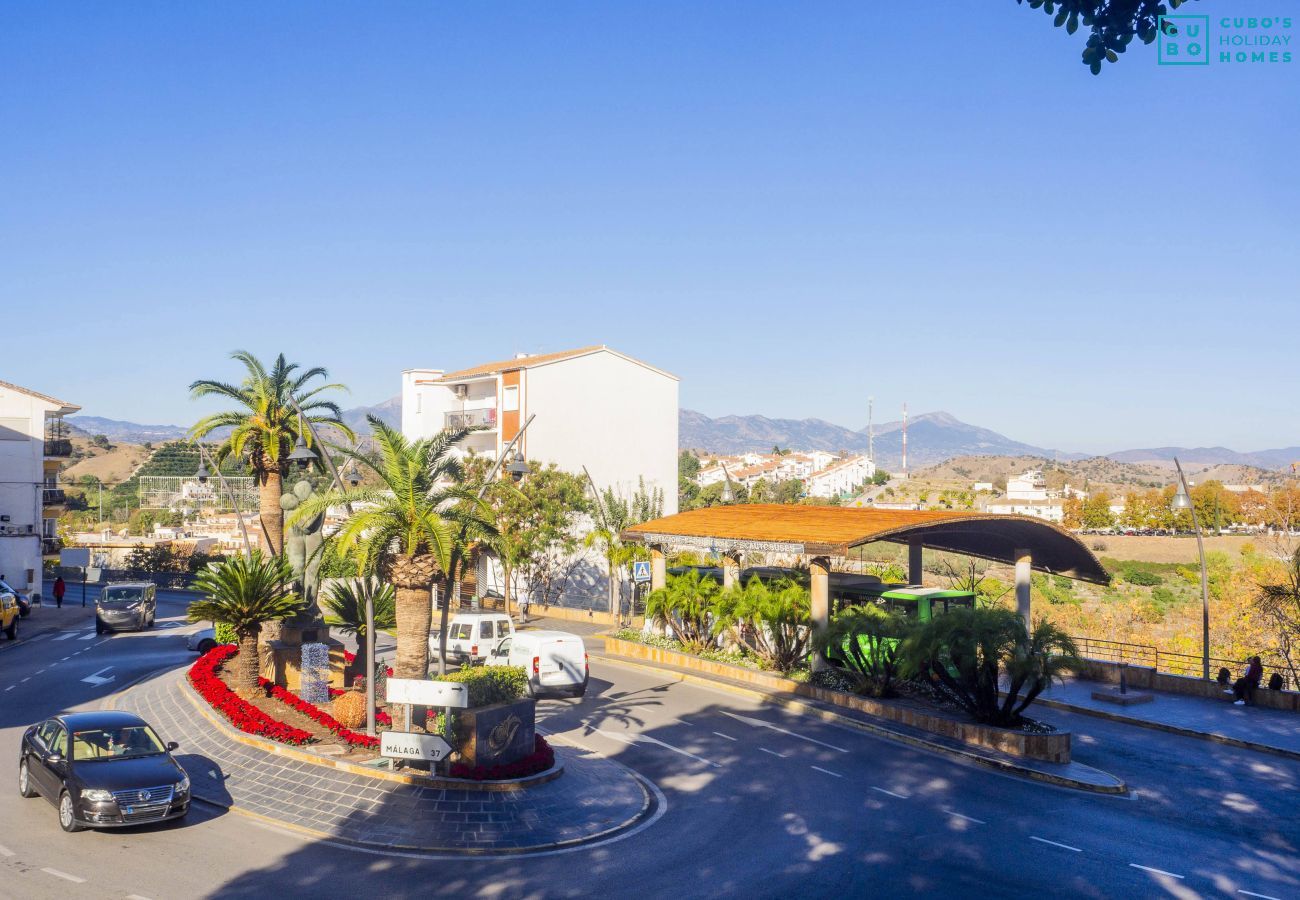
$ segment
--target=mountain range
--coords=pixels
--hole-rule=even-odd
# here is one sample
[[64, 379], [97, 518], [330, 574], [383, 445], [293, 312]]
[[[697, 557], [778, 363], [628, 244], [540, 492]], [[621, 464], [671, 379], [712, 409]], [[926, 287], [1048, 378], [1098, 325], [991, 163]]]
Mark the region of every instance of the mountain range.
[[[819, 419], [779, 419], [758, 415], [711, 417], [692, 410], [679, 410], [679, 445], [683, 448], [719, 453], [770, 450], [773, 446], [807, 450], [816, 449], [865, 453], [869, 445], [867, 429], [854, 430]], [[1031, 456], [1067, 462], [1093, 457], [1088, 454], [1051, 449], [1020, 442], [992, 430], [964, 422], [949, 413], [940, 411], [919, 414], [909, 419], [907, 433], [909, 469], [932, 465], [957, 456]], [[1165, 447], [1121, 450], [1103, 455], [1113, 461], [1169, 467], [1175, 455], [1187, 466], [1199, 469], [1221, 465], [1236, 465], [1276, 471], [1288, 470], [1293, 462], [1300, 462], [1300, 445], [1275, 449], [1241, 452], [1222, 447], [1196, 448]], [[66, 419], [77, 431], [88, 435], [103, 434], [111, 441], [123, 443], [159, 442], [184, 439], [188, 429], [174, 425], [150, 425], [79, 414]], [[874, 449], [877, 462], [885, 469], [899, 469], [902, 464], [902, 421], [892, 421], [875, 425]], [[401, 405], [399, 396], [380, 403], [343, 410], [343, 420], [359, 434], [369, 433], [366, 415], [374, 415], [394, 427], [400, 427]]]

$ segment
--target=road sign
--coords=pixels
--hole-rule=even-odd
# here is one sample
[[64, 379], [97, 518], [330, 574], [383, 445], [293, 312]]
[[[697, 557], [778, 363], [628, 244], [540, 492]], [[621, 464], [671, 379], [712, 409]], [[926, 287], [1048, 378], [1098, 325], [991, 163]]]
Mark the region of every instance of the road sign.
[[386, 699], [389, 704], [396, 703], [430, 706], [463, 708], [468, 706], [468, 686], [462, 683], [431, 681], [416, 679], [388, 678]]
[[649, 561], [634, 561], [632, 565], [633, 567], [633, 581], [637, 583], [647, 582], [651, 581], [651, 565]]
[[89, 566], [90, 560], [90, 549], [85, 547], [80, 548], [65, 548], [60, 551], [60, 564], [63, 567], [74, 568], [83, 568]]
[[441, 736], [406, 732], [385, 731], [381, 733], [381, 755], [386, 757], [434, 762], [439, 762], [447, 757], [452, 748]]

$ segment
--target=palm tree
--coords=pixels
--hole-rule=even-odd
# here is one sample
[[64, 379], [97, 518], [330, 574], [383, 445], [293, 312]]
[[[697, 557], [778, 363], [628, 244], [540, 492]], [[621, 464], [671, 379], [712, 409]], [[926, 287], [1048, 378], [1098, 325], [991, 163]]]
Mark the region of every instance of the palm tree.
[[412, 441], [374, 416], [367, 416], [379, 454], [377, 462], [349, 450], [344, 454], [375, 473], [379, 486], [330, 491], [304, 501], [291, 517], [290, 522], [313, 518], [329, 508], [351, 504], [352, 512], [332, 539], [343, 552], [355, 552], [360, 572], [383, 575], [395, 586], [395, 614], [397, 637], [395, 677], [424, 679], [428, 673], [428, 636], [432, 619], [431, 590], [440, 575], [445, 586], [443, 609], [443, 667], [445, 671], [446, 622], [452, 586], [472, 540], [495, 535], [491, 508], [464, 485], [464, 471], [456, 444], [466, 438], [468, 431], [444, 431], [431, 438]]
[[230, 356], [243, 364], [248, 374], [239, 385], [212, 380], [198, 380], [189, 385], [192, 399], [215, 396], [233, 400], [240, 408], [207, 416], [191, 427], [190, 438], [198, 441], [220, 427], [232, 429], [214, 453], [218, 464], [230, 456], [245, 459], [255, 475], [259, 489], [259, 514], [262, 529], [270, 554], [281, 555], [283, 548], [283, 511], [280, 505], [283, 478], [287, 472], [288, 457], [300, 435], [309, 446], [312, 440], [310, 430], [300, 425], [290, 397], [297, 401], [305, 416], [313, 425], [333, 427], [354, 441], [354, 433], [342, 420], [342, 413], [337, 404], [320, 396], [325, 390], [347, 390], [341, 384], [326, 384], [307, 389], [312, 379], [329, 377], [326, 368], [314, 367], [300, 373], [298, 364], [287, 362], [283, 354], [278, 355], [269, 371], [257, 358], [247, 351], [237, 351]]
[[692, 568], [681, 574], [668, 578], [665, 587], [651, 592], [647, 597], [645, 614], [648, 619], [667, 628], [676, 640], [689, 652], [698, 652], [713, 645], [715, 607], [721, 591], [720, 585], [713, 579]]
[[254, 549], [248, 557], [234, 555], [201, 571], [193, 586], [206, 596], [190, 604], [187, 615], [190, 622], [211, 621], [228, 625], [234, 630], [239, 646], [236, 668], [236, 690], [251, 696], [258, 688], [259, 660], [257, 641], [263, 624], [294, 616], [300, 609], [300, 597], [286, 586], [292, 583], [293, 573], [284, 557], [266, 555]]
[[355, 634], [358, 640], [357, 667], [370, 678], [371, 666], [367, 655], [368, 647], [366, 631], [366, 609], [367, 601], [373, 604], [373, 626], [377, 631], [390, 630], [396, 627], [395, 596], [392, 586], [367, 576], [336, 582], [322, 600], [326, 624], [346, 634]]
[[770, 585], [753, 576], [747, 584], [734, 586], [720, 595], [715, 606], [714, 633], [728, 632], [735, 642], [757, 657], [767, 666], [782, 672], [793, 671], [812, 651], [811, 599], [809, 588], [783, 577]]

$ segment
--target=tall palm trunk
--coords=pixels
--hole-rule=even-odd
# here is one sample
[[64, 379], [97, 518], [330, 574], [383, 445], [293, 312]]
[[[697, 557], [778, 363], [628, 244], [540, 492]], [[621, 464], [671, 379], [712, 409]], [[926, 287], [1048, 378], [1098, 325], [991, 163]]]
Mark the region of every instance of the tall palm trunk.
[[395, 589], [395, 606], [397, 649], [394, 673], [397, 678], [425, 679], [428, 674], [428, 638], [432, 619], [431, 590], [437, 567], [433, 557], [426, 554], [402, 554], [393, 559], [390, 569], [390, 577]]
[[278, 468], [273, 464], [264, 472], [259, 491], [259, 515], [264, 536], [268, 544], [268, 551], [271, 555], [280, 556], [283, 551], [283, 510], [280, 504], [282, 493], [282, 477]]
[[238, 635], [239, 643], [239, 652], [236, 658], [236, 666], [235, 671], [237, 692], [245, 696], [253, 696], [258, 689], [259, 666], [258, 639], [260, 628]]

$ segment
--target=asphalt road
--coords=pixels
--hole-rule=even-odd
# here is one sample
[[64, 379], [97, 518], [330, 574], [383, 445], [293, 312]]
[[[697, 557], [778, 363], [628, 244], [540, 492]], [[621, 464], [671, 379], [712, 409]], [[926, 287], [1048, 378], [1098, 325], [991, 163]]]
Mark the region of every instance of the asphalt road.
[[[542, 702], [539, 723], [557, 739], [618, 760], [653, 782], [664, 797], [659, 817], [639, 831], [603, 845], [522, 857], [441, 859], [331, 845], [199, 805], [183, 824], [67, 835], [59, 831], [53, 807], [41, 800], [21, 800], [12, 784], [0, 791], [0, 897], [299, 897], [347, 894], [401, 897], [440, 894], [466, 896], [876, 896], [915, 895], [1147, 897], [1170, 896], [1300, 897], [1299, 762], [1063, 713], [1044, 713], [1075, 729], [1075, 758], [1123, 777], [1135, 790], [1132, 798], [1101, 797], [1023, 781], [766, 707], [742, 695], [669, 681], [643, 669], [597, 663], [586, 700]], [[156, 631], [99, 638], [65, 606], [64, 630], [0, 647], [0, 758], [15, 764], [19, 736], [26, 725], [60, 709], [95, 707], [106, 695], [159, 668], [188, 664], [180, 620], [187, 596], [162, 593]]]

